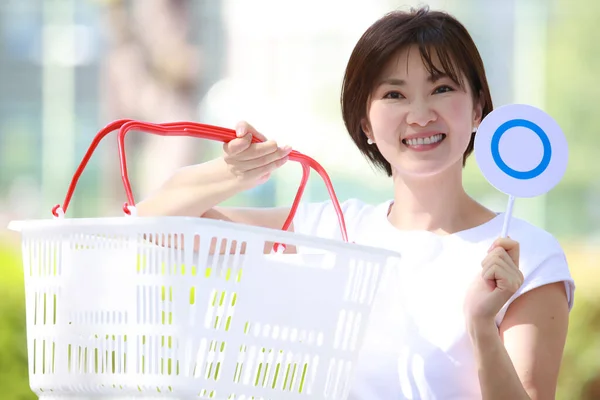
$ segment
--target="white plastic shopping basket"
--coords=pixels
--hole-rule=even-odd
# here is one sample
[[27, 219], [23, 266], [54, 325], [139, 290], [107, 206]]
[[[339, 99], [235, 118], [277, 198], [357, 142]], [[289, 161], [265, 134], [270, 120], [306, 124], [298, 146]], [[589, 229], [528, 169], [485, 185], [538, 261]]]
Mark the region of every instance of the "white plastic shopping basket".
[[[127, 172], [124, 144], [124, 134], [133, 129], [161, 135], [188, 136], [225, 141], [235, 138], [235, 131], [191, 122], [155, 124], [120, 119], [98, 133], [75, 174], [62, 207], [53, 208], [54, 219], [11, 222], [10, 228], [21, 232], [26, 301], [29, 372], [31, 389], [42, 399], [129, 399], [152, 398], [187, 399], [347, 399], [357, 358], [382, 273], [399, 259], [398, 253], [348, 243], [343, 216], [327, 175], [319, 164], [305, 155], [293, 151], [289, 158], [302, 163], [304, 175], [290, 215], [281, 231], [200, 218], [182, 217], [137, 217]], [[102, 137], [117, 129], [122, 176], [128, 198], [124, 217], [70, 219], [63, 217], [80, 176]], [[325, 180], [338, 214], [343, 240], [325, 240], [287, 232], [309, 175], [309, 166], [315, 169]], [[278, 251], [265, 252], [265, 246], [277, 248], [281, 245], [309, 248], [308, 253], [284, 254]]]

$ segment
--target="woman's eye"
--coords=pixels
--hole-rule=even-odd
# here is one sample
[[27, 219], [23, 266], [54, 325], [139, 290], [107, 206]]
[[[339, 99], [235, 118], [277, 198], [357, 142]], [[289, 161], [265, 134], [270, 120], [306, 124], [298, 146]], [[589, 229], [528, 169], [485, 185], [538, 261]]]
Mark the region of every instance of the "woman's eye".
[[385, 99], [399, 99], [403, 98], [402, 94], [396, 91], [393, 91], [386, 93], [384, 96]]
[[452, 91], [454, 91], [454, 89], [447, 85], [444, 85], [439, 87], [434, 90], [434, 93], [444, 93]]

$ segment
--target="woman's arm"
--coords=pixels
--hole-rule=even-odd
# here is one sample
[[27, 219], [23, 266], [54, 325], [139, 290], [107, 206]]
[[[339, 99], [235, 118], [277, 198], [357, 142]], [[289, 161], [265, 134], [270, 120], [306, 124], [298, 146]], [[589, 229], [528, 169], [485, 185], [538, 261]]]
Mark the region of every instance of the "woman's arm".
[[[276, 142], [267, 140], [264, 136], [248, 123], [240, 122], [236, 128], [236, 138], [223, 145], [223, 156], [213, 160], [179, 169], [157, 190], [137, 205], [137, 213], [141, 216], [190, 216], [212, 218], [213, 215], [220, 218], [226, 211], [208, 213], [211, 209], [226, 200], [243, 191], [250, 189], [267, 181], [271, 173], [286, 163], [291, 148], [278, 146]], [[242, 223], [247, 223], [235, 217], [244, 218], [253, 211], [248, 209], [244, 212], [235, 212], [230, 215], [225, 215], [226, 219]], [[266, 220], [262, 226], [274, 227], [276, 221]], [[252, 142], [254, 136], [262, 142], [256, 143]], [[257, 219], [251, 218], [247, 222], [252, 223]]]
[[[290, 212], [290, 208], [232, 208], [218, 207], [219, 204], [241, 192], [266, 182], [272, 172], [284, 164], [291, 149], [287, 147], [281, 148], [273, 141], [268, 141], [248, 123], [240, 123], [236, 131], [238, 137], [223, 146], [224, 156], [201, 164], [180, 168], [156, 191], [136, 205], [138, 216], [189, 216], [223, 220], [275, 229], [281, 229]], [[253, 135], [264, 142], [252, 143]], [[215, 252], [215, 244], [212, 243], [210, 252]], [[265, 244], [265, 250], [270, 249], [271, 244]], [[199, 240], [196, 240], [195, 248], [199, 246]]]
[[513, 399], [554, 400], [557, 382], [567, 333], [569, 312], [564, 283], [559, 282], [542, 286], [521, 295], [510, 305], [498, 330], [493, 321], [470, 325], [469, 331], [474, 347], [483, 399], [487, 400], [500, 399]]
[[185, 167], [176, 171], [160, 188], [137, 204], [137, 212], [139, 216], [192, 216], [197, 217], [202, 216], [213, 207], [232, 197], [243, 190], [242, 185], [229, 171], [223, 157], [200, 164]]

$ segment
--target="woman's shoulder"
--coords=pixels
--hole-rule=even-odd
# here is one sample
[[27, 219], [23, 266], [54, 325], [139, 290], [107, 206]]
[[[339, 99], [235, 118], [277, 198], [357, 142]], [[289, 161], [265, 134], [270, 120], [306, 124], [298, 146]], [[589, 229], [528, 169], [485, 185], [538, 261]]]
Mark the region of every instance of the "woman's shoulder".
[[[543, 228], [523, 219], [512, 216], [509, 222], [508, 236], [519, 243], [520, 264], [520, 268], [525, 276], [534, 275], [544, 275], [548, 276], [560, 271], [568, 273], [568, 266], [565, 253], [562, 246], [557, 238], [551, 233]], [[494, 220], [487, 224], [485, 224], [485, 228], [477, 232], [480, 245], [485, 247], [489, 246], [499, 237], [506, 214], [500, 213]]]
[[[555, 236], [548, 231], [524, 219], [512, 216], [508, 222], [508, 229], [507, 236], [520, 243], [521, 256], [529, 257], [540, 256], [544, 257], [549, 255], [563, 252], [561, 245]], [[460, 239], [483, 246], [489, 246], [498, 238], [501, 233], [506, 217], [506, 213], [496, 213], [495, 217], [483, 224], [456, 234]]]
[[[508, 227], [508, 236], [519, 243], [519, 268], [524, 276], [524, 282], [519, 289], [505, 305], [497, 317], [497, 323], [500, 324], [509, 305], [517, 298], [525, 293], [545, 285], [560, 282], [564, 283], [569, 309], [573, 306], [575, 286], [565, 252], [557, 237], [547, 230], [524, 219], [511, 216]], [[485, 257], [487, 250], [496, 239], [500, 236], [506, 215], [505, 213], [497, 213], [496, 217], [483, 225], [457, 235], [461, 243], [462, 253], [456, 256], [464, 258], [468, 247], [473, 250], [471, 261], [478, 262]]]
[[517, 217], [512, 217], [510, 222], [508, 236], [520, 243], [520, 253], [522, 257], [539, 257], [546, 258], [553, 255], [564, 255], [564, 251], [558, 239], [551, 233], [543, 228], [525, 220]]
[[538, 287], [557, 282], [564, 282], [569, 308], [573, 307], [575, 285], [564, 249], [557, 238], [550, 232], [523, 219], [513, 217], [510, 222], [510, 227], [508, 236], [519, 243], [520, 254], [519, 261], [519, 267], [525, 278], [523, 285], [506, 305], [504, 311], [513, 300], [521, 295]]

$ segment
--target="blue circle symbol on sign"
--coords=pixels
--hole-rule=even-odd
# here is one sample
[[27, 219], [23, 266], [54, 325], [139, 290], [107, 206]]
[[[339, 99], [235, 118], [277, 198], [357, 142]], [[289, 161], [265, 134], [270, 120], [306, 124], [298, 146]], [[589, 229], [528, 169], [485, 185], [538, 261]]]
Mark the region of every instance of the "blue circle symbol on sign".
[[[530, 121], [522, 119], [512, 119], [502, 124], [494, 133], [491, 142], [491, 149], [492, 157], [498, 168], [508, 175], [516, 179], [523, 180], [527, 180], [536, 178], [546, 170], [550, 163], [552, 155], [552, 149], [550, 141], [546, 133], [536, 124]], [[510, 129], [516, 127], [523, 127], [531, 130], [539, 137], [543, 145], [543, 157], [539, 164], [534, 168], [528, 171], [518, 171], [511, 168], [503, 161], [499, 151], [499, 143], [503, 134]]]

